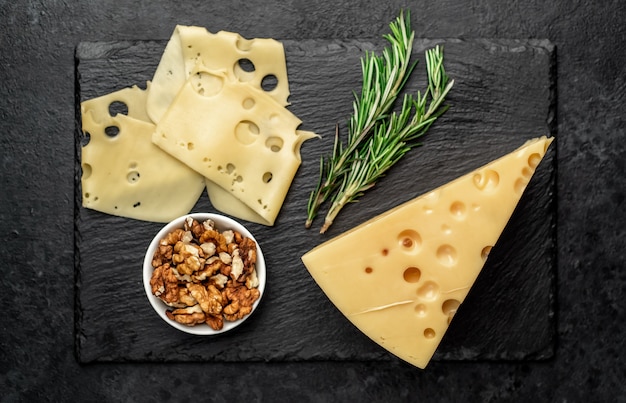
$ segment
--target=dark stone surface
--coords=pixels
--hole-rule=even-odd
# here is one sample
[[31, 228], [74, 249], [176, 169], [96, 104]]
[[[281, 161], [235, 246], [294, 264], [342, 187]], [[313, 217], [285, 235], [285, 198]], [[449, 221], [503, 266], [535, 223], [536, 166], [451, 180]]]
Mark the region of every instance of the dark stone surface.
[[[190, 336], [172, 329], [155, 316], [140, 286], [143, 252], [160, 225], [116, 218], [82, 208], [80, 191], [76, 200], [77, 324], [77, 347], [80, 361], [230, 361], [385, 360], [396, 359], [364, 336], [336, 310], [313, 281], [300, 261], [300, 256], [330, 237], [513, 150], [533, 136], [551, 133], [555, 110], [554, 48], [548, 41], [456, 40], [416, 40], [414, 58], [422, 63], [406, 86], [412, 93], [424, 88], [425, 72], [423, 50], [440, 43], [445, 47], [448, 74], [456, 80], [449, 102], [453, 109], [423, 138], [424, 146], [408, 154], [358, 205], [347, 206], [330, 233], [324, 237], [304, 228], [305, 206], [317, 173], [319, 157], [331, 153], [333, 122], [340, 122], [342, 132], [349, 112], [351, 91], [360, 85], [359, 60], [366, 50], [377, 49], [372, 42], [327, 40], [285, 41], [291, 92], [291, 110], [304, 121], [302, 128], [325, 133], [323, 140], [311, 140], [302, 146], [303, 164], [274, 227], [248, 224], [264, 250], [268, 268], [268, 290], [261, 309], [236, 332], [213, 338]], [[555, 151], [551, 147], [479, 279], [433, 359], [438, 360], [531, 360], [551, 358], [554, 352], [556, 323], [554, 313], [556, 192]], [[82, 100], [150, 79], [166, 43], [143, 42], [80, 43], [77, 50], [78, 91]], [[215, 211], [204, 194], [192, 211]]]
[[[156, 1], [141, 5], [127, 1], [52, 1], [42, 2], [0, 2], [2, 30], [0, 37], [0, 166], [0, 254], [3, 264], [0, 299], [5, 310], [0, 333], [0, 394], [2, 401], [185, 401], [200, 399], [218, 401], [482, 401], [626, 401], [623, 381], [626, 377], [624, 358], [624, 255], [624, 118], [626, 46], [626, 4], [557, 0], [546, 4], [497, 0], [420, 2], [270, 1], [259, 4], [241, 1], [180, 3]], [[417, 38], [487, 38], [548, 39], [557, 49], [556, 167], [557, 197], [556, 348], [552, 358], [540, 361], [434, 362], [423, 372], [395, 360], [228, 363], [106, 363], [80, 364], [75, 353], [74, 192], [75, 47], [81, 41], [167, 40], [175, 24], [191, 24], [240, 32], [245, 36], [301, 41], [311, 39], [370, 39], [375, 43], [402, 6], [410, 6]], [[468, 138], [458, 144], [468, 150], [473, 142]], [[295, 111], [306, 121], [305, 111]], [[314, 348], [302, 340], [302, 348]], [[430, 146], [441, 147], [433, 138]]]

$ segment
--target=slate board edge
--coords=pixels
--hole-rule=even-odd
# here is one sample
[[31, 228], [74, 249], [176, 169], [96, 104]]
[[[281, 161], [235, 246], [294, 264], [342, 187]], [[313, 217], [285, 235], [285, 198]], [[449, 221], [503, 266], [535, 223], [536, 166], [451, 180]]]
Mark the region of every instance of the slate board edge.
[[[556, 117], [556, 56], [555, 47], [549, 40], [537, 39], [524, 40], [520, 39], [489, 39], [481, 38], [473, 39], [463, 38], [451, 39], [447, 38], [435, 39], [415, 38], [430, 41], [434, 44], [444, 41], [473, 41], [482, 43], [486, 45], [492, 44], [504, 46], [511, 46], [517, 44], [533, 47], [542, 48], [550, 53], [552, 60], [550, 72], [553, 88], [551, 88], [551, 103], [548, 113], [547, 121], [550, 128], [549, 134], [556, 137], [557, 122]], [[75, 82], [76, 112], [75, 131], [77, 139], [81, 137], [79, 100], [80, 96], [80, 80], [78, 68], [78, 58], [86, 58], [89, 52], [84, 52], [90, 44], [115, 44], [124, 46], [152, 42], [165, 45], [166, 40], [130, 40], [132, 41], [90, 42], [80, 42], [75, 49]], [[75, 219], [75, 231], [74, 235], [75, 255], [74, 261], [75, 277], [75, 350], [78, 361], [81, 361], [80, 346], [80, 289], [81, 285], [80, 270], [80, 251], [77, 247], [80, 236]], [[80, 181], [80, 142], [75, 140], [75, 156], [77, 163], [75, 167], [75, 188], [74, 213], [76, 217], [81, 206]], [[554, 345], [532, 357], [524, 358], [523, 361], [544, 360], [552, 358], [558, 341], [554, 340]], [[369, 45], [368, 40], [328, 40], [329, 43], [348, 45], [358, 43], [362, 48], [364, 44], [366, 49]], [[553, 259], [552, 304], [553, 312], [556, 296], [556, 256], [553, 254]], [[557, 161], [556, 156], [552, 159], [551, 174], [554, 178], [551, 182], [554, 192], [557, 188]], [[556, 215], [552, 215], [552, 232], [554, 236], [551, 240], [553, 249], [556, 250], [558, 241], [556, 237]], [[366, 360], [356, 360], [360, 362], [396, 359], [390, 353], [378, 359]], [[340, 358], [334, 359], [320, 359], [294, 360], [297, 361], [347, 361]], [[110, 362], [144, 362], [145, 360], [112, 359]], [[298, 45], [297, 41], [284, 40], [285, 47]], [[157, 362], [189, 362], [189, 360], [171, 360], [167, 359]], [[442, 358], [433, 361], [467, 361]], [[242, 361], [221, 360], [216, 362], [240, 362]], [[247, 362], [263, 362], [267, 360], [248, 360]], [[498, 359], [487, 359], [484, 361], [501, 361]], [[99, 362], [109, 362], [110, 361], [105, 359]], [[552, 202], [557, 203], [558, 196]], [[281, 361], [283, 360], [268, 360], [270, 361]], [[103, 55], [95, 55], [96, 58]], [[556, 143], [552, 146], [556, 148]]]

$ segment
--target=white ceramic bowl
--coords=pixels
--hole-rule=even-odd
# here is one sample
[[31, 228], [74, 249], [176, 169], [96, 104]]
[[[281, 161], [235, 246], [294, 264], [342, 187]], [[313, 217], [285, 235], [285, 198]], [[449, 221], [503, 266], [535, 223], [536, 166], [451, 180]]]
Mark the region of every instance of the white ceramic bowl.
[[[266, 281], [266, 270], [264, 256], [258, 243], [254, 237], [243, 225], [228, 217], [217, 214], [209, 213], [193, 213], [180, 217], [172, 221], [163, 227], [156, 235], [151, 242], [146, 253], [143, 264], [143, 281], [146, 294], [150, 303], [158, 315], [167, 323], [177, 329], [187, 333], [198, 335], [215, 335], [231, 330], [239, 325], [254, 313], [258, 306], [263, 295]], [[258, 289], [260, 293], [260, 297], [254, 302], [252, 312], [240, 320], [234, 321], [224, 321], [224, 327], [220, 330], [215, 330], [205, 324], [201, 324], [194, 326], [186, 326], [168, 318], [165, 313], [167, 309], [171, 309], [159, 298], [152, 294], [151, 290], [150, 281], [153, 272], [152, 261], [155, 252], [161, 239], [174, 230], [178, 228], [183, 228], [185, 221], [189, 216], [200, 222], [210, 219], [214, 221], [216, 229], [223, 231], [231, 229], [237, 231], [246, 237], [253, 239], [257, 245], [257, 255], [256, 270], [259, 283]]]

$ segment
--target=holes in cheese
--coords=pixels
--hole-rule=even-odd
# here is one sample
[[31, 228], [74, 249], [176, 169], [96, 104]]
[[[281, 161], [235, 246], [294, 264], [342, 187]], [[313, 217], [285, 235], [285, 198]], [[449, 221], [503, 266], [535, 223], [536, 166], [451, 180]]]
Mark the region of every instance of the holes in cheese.
[[403, 277], [405, 281], [411, 283], [415, 283], [419, 282], [421, 275], [421, 271], [416, 267], [409, 267], [405, 271], [404, 270]]
[[104, 130], [105, 134], [110, 138], [113, 138], [119, 135], [120, 130], [118, 126], [113, 125], [111, 126], [107, 126]]
[[147, 101], [147, 110], [153, 122], [159, 122], [197, 65], [205, 66], [209, 71], [224, 72], [229, 79], [242, 81], [259, 90], [265, 88], [262, 83], [265, 77], [276, 77], [275, 88], [264, 91], [282, 106], [288, 105], [289, 90], [284, 49], [283, 45], [276, 40], [263, 38], [247, 39], [235, 33], [223, 31], [212, 33], [201, 27], [177, 25], [166, 46], [151, 82], [151, 89]]
[[493, 170], [487, 169], [486, 170], [476, 173], [473, 178], [475, 186], [479, 189], [485, 191], [492, 191], [498, 186], [499, 182], [499, 174]]
[[253, 63], [248, 59], [243, 58], [237, 61], [233, 67], [233, 74], [239, 81], [244, 82], [248, 82], [253, 80], [255, 76], [255, 67]]
[[[522, 195], [511, 191], [518, 179], [530, 180], [522, 171], [527, 168], [533, 173], [553, 139], [542, 137], [528, 142], [517, 150], [455, 180], [432, 192], [409, 201], [362, 224], [318, 246], [302, 256], [302, 260], [311, 275], [330, 300], [353, 324], [374, 341], [403, 360], [421, 368], [427, 365], [444, 335], [450, 323], [480, 272], [491, 249], [496, 243]], [[385, 257], [380, 250], [389, 250]]]
[[109, 114], [110, 116], [114, 116], [118, 114], [128, 115], [128, 107], [126, 103], [118, 101], [114, 101], [109, 104]]
[[[273, 97], [249, 84], [230, 79], [223, 73], [208, 70], [205, 66], [197, 65], [194, 72], [183, 86], [175, 99], [157, 124], [153, 142], [163, 150], [204, 176], [209, 196], [214, 207], [222, 212], [267, 225], [273, 225], [295, 174], [301, 162], [299, 150], [302, 142], [315, 136], [314, 133], [296, 130], [302, 122], [284, 107], [276, 102]], [[199, 74], [221, 75], [223, 84], [219, 91], [210, 97], [203, 96], [196, 91], [197, 86], [191, 78]], [[176, 146], [176, 144], [195, 144], [191, 150]], [[223, 169], [228, 163], [236, 167], [236, 171]]]
[[206, 72], [198, 72], [190, 77], [190, 81], [193, 89], [201, 96], [211, 97], [217, 95], [221, 91], [224, 84], [224, 78], [217, 75]]
[[190, 211], [204, 189], [204, 178], [200, 175], [158, 148], [152, 142], [152, 135], [156, 126], [150, 122], [145, 111], [146, 92], [136, 87], [120, 90], [104, 96], [81, 102], [82, 122], [82, 129], [89, 137], [89, 142], [81, 147], [81, 166], [82, 170], [81, 183], [83, 198], [82, 203], [84, 207], [119, 216], [149, 221], [167, 222]]

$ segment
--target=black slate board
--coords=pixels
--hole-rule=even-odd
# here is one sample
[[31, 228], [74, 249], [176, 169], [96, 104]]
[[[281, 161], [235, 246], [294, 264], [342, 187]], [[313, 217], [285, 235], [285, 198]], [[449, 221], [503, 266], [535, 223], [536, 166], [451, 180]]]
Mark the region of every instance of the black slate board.
[[[318, 244], [386, 210], [438, 186], [515, 149], [532, 136], [555, 135], [555, 51], [549, 41], [420, 39], [415, 42], [415, 57], [421, 61], [408, 90], [423, 90], [425, 81], [423, 50], [441, 43], [445, 48], [447, 72], [456, 82], [448, 101], [452, 107], [424, 139], [424, 146], [409, 153], [358, 205], [347, 206], [326, 235], [318, 235], [319, 221], [314, 229], [304, 230], [306, 200], [317, 176], [319, 157], [330, 153], [335, 122], [343, 128], [351, 110], [352, 92], [360, 87], [360, 58], [366, 50], [380, 49], [382, 42], [322, 40], [284, 41], [291, 87], [290, 110], [304, 122], [301, 129], [317, 131], [324, 139], [306, 141], [302, 148], [303, 161], [274, 228], [248, 224], [266, 254], [268, 269], [268, 285], [259, 310], [234, 332], [216, 337], [202, 337], [183, 334], [163, 322], [150, 307], [142, 287], [141, 264], [148, 242], [162, 225], [109, 216], [80, 207], [80, 117], [77, 111], [76, 144], [75, 264], [76, 270], [76, 350], [79, 362], [132, 361], [241, 361], [360, 360], [391, 360], [395, 358], [363, 335], [338, 312], [313, 281], [300, 261], [301, 255]], [[533, 360], [553, 357], [555, 342], [554, 294], [555, 290], [556, 147], [553, 143], [466, 301], [460, 309], [433, 359], [438, 360]], [[136, 41], [132, 42], [80, 43], [76, 50], [76, 103], [103, 94], [150, 80], [165, 45], [164, 41]], [[205, 193], [192, 211], [214, 211]]]

